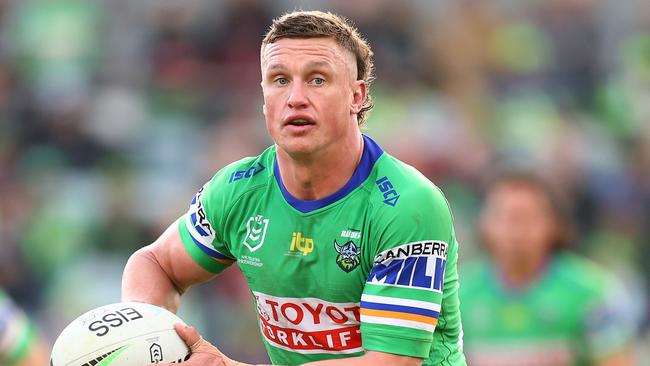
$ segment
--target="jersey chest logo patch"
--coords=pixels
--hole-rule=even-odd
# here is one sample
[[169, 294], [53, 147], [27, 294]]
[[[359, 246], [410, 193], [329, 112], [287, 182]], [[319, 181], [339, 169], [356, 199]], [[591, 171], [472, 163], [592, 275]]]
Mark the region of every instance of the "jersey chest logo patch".
[[301, 232], [293, 232], [292, 237], [291, 244], [288, 255], [306, 256], [311, 253], [314, 249], [314, 239], [305, 237]]
[[334, 247], [338, 254], [336, 260], [337, 265], [344, 271], [348, 273], [355, 269], [360, 263], [359, 254], [360, 256], [360, 248], [355, 245], [353, 241], [346, 242], [343, 246], [339, 245], [335, 238], [334, 243]]
[[262, 215], [257, 215], [249, 218], [246, 223], [246, 227], [247, 231], [243, 243], [251, 252], [258, 250], [264, 243], [265, 238], [269, 223], [269, 219], [264, 218]]

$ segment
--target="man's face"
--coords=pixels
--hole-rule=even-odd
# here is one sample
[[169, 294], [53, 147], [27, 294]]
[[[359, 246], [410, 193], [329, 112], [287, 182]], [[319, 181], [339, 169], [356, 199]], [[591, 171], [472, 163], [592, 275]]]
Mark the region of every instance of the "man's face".
[[486, 241], [491, 252], [497, 261], [519, 262], [523, 265], [541, 259], [551, 251], [557, 228], [550, 202], [540, 191], [527, 186], [504, 183], [488, 194], [485, 206], [482, 213], [481, 224]]
[[356, 80], [356, 62], [353, 54], [337, 44], [333, 38], [321, 38], [295, 39], [285, 38], [264, 47], [261, 54], [262, 87], [264, 96], [264, 110], [267, 128], [271, 136], [280, 149], [293, 156], [308, 156], [326, 149], [334, 143], [343, 141], [359, 131], [355, 114], [360, 110], [366, 95], [365, 82]]

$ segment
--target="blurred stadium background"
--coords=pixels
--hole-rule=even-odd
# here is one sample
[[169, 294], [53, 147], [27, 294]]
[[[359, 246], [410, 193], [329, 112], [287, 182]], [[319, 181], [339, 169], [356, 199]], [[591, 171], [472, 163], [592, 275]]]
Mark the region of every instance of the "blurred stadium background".
[[[151, 242], [186, 209], [193, 194], [220, 166], [244, 156], [255, 155], [270, 144], [263, 123], [259, 68], [259, 43], [272, 18], [294, 8], [331, 10], [352, 18], [375, 50], [377, 79], [372, 88], [377, 103], [365, 130], [389, 152], [417, 167], [446, 192], [456, 217], [456, 228], [461, 241], [461, 263], [481, 254], [475, 227], [483, 184], [495, 166], [528, 166], [545, 175], [562, 191], [578, 223], [580, 238], [574, 249], [602, 265], [621, 281], [621, 288], [614, 289], [638, 330], [638, 348], [650, 348], [647, 306], [650, 251], [650, 3], [643, 0], [434, 1], [346, 0], [321, 1], [113, 0], [0, 0], [0, 284], [27, 310], [50, 342], [72, 318], [91, 308], [118, 300], [122, 268], [131, 252]], [[232, 357], [252, 362], [266, 361], [249, 294], [237, 270], [232, 268], [214, 282], [192, 289], [180, 313]]]

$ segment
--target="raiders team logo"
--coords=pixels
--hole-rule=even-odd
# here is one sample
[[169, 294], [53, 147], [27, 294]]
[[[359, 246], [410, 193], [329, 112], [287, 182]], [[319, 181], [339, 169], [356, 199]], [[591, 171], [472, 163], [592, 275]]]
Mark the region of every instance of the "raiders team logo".
[[360, 263], [359, 254], [360, 256], [360, 248], [355, 245], [353, 241], [346, 242], [343, 246], [339, 245], [335, 238], [334, 243], [335, 249], [338, 254], [336, 260], [337, 265], [344, 271], [348, 273], [355, 269]]

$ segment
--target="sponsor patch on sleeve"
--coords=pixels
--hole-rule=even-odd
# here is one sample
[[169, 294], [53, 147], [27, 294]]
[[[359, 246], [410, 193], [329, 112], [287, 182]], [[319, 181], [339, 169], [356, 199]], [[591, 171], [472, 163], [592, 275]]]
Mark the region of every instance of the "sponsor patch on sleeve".
[[444, 242], [431, 240], [408, 243], [386, 250], [376, 255], [373, 266], [367, 280], [367, 284], [386, 288], [382, 293], [389, 296], [383, 296], [364, 293], [361, 299], [360, 310], [361, 322], [397, 326], [433, 332], [437, 324], [441, 309], [440, 304], [430, 301], [422, 301], [430, 296], [403, 296], [403, 291], [396, 288], [404, 288], [417, 293], [421, 290], [438, 293], [442, 293], [444, 282], [444, 275], [448, 250], [448, 244]]
[[441, 241], [419, 241], [398, 246], [380, 253], [375, 257], [373, 267], [369, 275], [367, 283], [378, 285], [406, 287], [423, 289], [442, 293], [444, 277], [448, 248], [448, 244]]
[[190, 207], [185, 217], [185, 225], [194, 243], [204, 252], [216, 260], [225, 264], [231, 264], [234, 260], [214, 249], [213, 243], [215, 239], [215, 232], [207, 217], [202, 201], [203, 187], [195, 196], [191, 202]]

